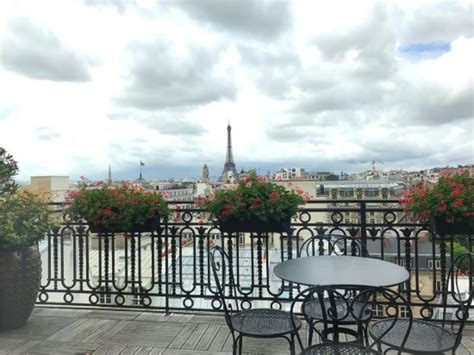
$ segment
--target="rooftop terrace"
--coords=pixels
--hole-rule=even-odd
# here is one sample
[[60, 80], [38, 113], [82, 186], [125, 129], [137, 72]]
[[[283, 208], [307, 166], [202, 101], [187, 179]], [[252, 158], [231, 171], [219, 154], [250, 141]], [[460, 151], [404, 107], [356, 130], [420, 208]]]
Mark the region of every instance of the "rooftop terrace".
[[[160, 312], [122, 311], [112, 310], [90, 310], [55, 308], [36, 307], [26, 326], [16, 330], [0, 332], [0, 354], [133, 354], [158, 354], [175, 355], [198, 354], [217, 355], [231, 354], [232, 342], [223, 315], [216, 314], [208, 315], [189, 312], [167, 314]], [[289, 353], [287, 342], [282, 339], [256, 339], [244, 338], [244, 355], [262, 355], [266, 354], [281, 355]], [[463, 341], [455, 354], [462, 355], [474, 354], [474, 327], [470, 326], [465, 330]]]

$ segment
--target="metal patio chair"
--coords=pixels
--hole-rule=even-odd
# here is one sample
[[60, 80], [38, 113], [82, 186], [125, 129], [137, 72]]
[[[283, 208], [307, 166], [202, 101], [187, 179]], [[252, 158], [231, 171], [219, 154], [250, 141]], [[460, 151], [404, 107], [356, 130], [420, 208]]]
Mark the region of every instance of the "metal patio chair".
[[[295, 333], [303, 355], [314, 354], [380, 354], [376, 347], [390, 329], [394, 328], [400, 320], [401, 307], [408, 307], [408, 324], [413, 320], [409, 306], [408, 301], [396, 291], [385, 287], [369, 287], [363, 288], [359, 286], [336, 285], [332, 286], [316, 286], [308, 288], [297, 295], [291, 305], [291, 313], [296, 314], [301, 310], [309, 328], [320, 335], [323, 343], [315, 345], [309, 345], [305, 349], [299, 333]], [[379, 334], [372, 343], [368, 344], [361, 338], [357, 336], [353, 342], [339, 342], [337, 336], [331, 341], [316, 327], [311, 317], [304, 313], [305, 305], [319, 299], [319, 303], [324, 309], [322, 313], [324, 317], [323, 321], [326, 326], [332, 326], [334, 334], [337, 334], [339, 325], [350, 317], [360, 326], [372, 319], [373, 312], [370, 306], [370, 302], [381, 301], [387, 309], [387, 330]], [[343, 290], [358, 290], [357, 295], [353, 298], [347, 296]], [[402, 344], [406, 341], [410, 328], [409, 326], [400, 336]]]
[[[447, 351], [451, 351], [454, 355], [462, 339], [462, 334], [465, 323], [469, 316], [469, 311], [472, 306], [473, 297], [472, 280], [472, 271], [474, 271], [474, 253], [464, 253], [457, 257], [453, 262], [448, 274], [447, 283], [448, 287], [445, 287], [442, 294], [442, 322], [439, 324], [422, 320], [414, 320], [411, 326], [411, 331], [406, 342], [402, 343], [400, 340], [400, 333], [404, 332], [408, 325], [406, 321], [399, 322], [387, 332], [388, 324], [385, 320], [381, 320], [375, 323], [369, 328], [369, 332], [372, 337], [379, 337], [381, 333], [386, 333], [381, 343], [385, 345], [390, 349], [394, 349], [408, 353], [423, 354], [441, 354]], [[460, 268], [463, 264], [469, 268], [469, 283], [471, 286], [468, 296], [463, 298], [459, 285]], [[447, 317], [449, 290], [451, 287], [452, 301], [451, 305], [457, 305], [456, 310], [454, 313], [454, 322], [449, 323]], [[455, 325], [458, 329], [454, 330]]]
[[[216, 300], [220, 301], [222, 307], [224, 311], [225, 319], [230, 330], [233, 341], [233, 354], [242, 353], [243, 337], [266, 338], [285, 338], [289, 343], [291, 354], [295, 354], [295, 337], [302, 324], [298, 318], [285, 311], [273, 309], [253, 309], [241, 310], [238, 298], [238, 285], [235, 284], [229, 256], [220, 246], [213, 246], [209, 252], [209, 257], [216, 286]], [[226, 296], [226, 289], [229, 291]]]
[[[315, 251], [319, 250], [321, 240], [325, 240], [327, 244], [328, 255], [321, 255], [321, 257], [326, 257], [330, 255], [344, 255], [366, 257], [370, 257], [368, 250], [362, 243], [360, 239], [350, 236], [329, 234], [321, 236], [314, 236], [307, 239], [303, 242], [299, 249], [299, 257], [318, 255]], [[305, 303], [304, 313], [313, 319], [314, 323], [323, 323], [324, 315], [322, 314], [323, 310], [329, 308], [328, 299], [323, 299], [326, 304], [322, 307], [318, 298], [312, 301]], [[350, 313], [347, 318], [339, 321], [339, 324], [348, 326], [358, 324], [357, 320], [353, 319]], [[367, 322], [363, 322], [358, 332], [363, 335], [366, 340], [368, 339], [367, 330]], [[309, 328], [308, 339], [308, 344], [312, 344], [313, 333], [311, 328]], [[337, 303], [339, 302], [336, 298], [336, 308], [345, 306], [345, 302]], [[363, 306], [359, 301], [352, 306], [362, 308]], [[346, 331], [353, 336], [351, 329]], [[357, 293], [355, 289], [349, 292]], [[328, 324], [331, 320], [326, 318]]]

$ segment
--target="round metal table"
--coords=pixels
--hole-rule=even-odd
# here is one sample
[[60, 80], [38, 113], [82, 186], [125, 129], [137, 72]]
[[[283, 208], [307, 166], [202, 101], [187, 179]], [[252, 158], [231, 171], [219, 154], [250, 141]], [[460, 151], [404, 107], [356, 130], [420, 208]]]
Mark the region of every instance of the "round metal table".
[[400, 284], [408, 280], [409, 274], [406, 269], [396, 264], [376, 259], [362, 257], [344, 256], [311, 256], [293, 259], [280, 263], [274, 268], [275, 275], [286, 281], [310, 286], [317, 285], [342, 285], [365, 286], [383, 286], [387, 287]]

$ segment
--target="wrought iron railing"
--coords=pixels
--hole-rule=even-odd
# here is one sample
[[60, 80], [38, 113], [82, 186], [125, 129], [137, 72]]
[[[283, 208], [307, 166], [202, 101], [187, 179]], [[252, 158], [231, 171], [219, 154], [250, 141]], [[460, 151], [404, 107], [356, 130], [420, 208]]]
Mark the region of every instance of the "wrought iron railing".
[[[284, 308], [296, 293], [299, 286], [280, 281], [272, 272], [278, 262], [297, 257], [301, 242], [311, 236], [316, 237], [318, 247], [315, 254], [327, 254], [325, 246], [327, 234], [345, 235], [358, 238], [367, 248], [371, 257], [382, 259], [402, 265], [410, 272], [411, 280], [399, 287], [405, 292], [416, 310], [415, 315], [426, 319], [435, 318], [442, 288], [450, 288], [444, 280], [460, 241], [468, 250], [473, 251], [473, 236], [440, 237], [431, 233], [428, 226], [408, 221], [397, 200], [319, 200], [309, 202], [292, 222], [292, 230], [288, 233], [232, 235], [222, 234], [216, 224], [205, 224], [205, 213], [199, 208], [179, 208], [193, 202], [172, 202], [175, 209], [174, 216], [150, 233], [104, 234], [90, 234], [86, 224], [65, 221], [60, 227], [50, 231], [40, 246], [43, 264], [43, 278], [37, 304], [89, 307], [110, 307], [173, 310], [219, 310], [207, 257], [208, 250], [213, 245], [223, 246], [232, 259], [239, 300], [243, 308], [266, 306]], [[466, 273], [466, 291], [472, 287], [472, 276]], [[352, 249], [348, 247], [341, 252], [350, 254]]]

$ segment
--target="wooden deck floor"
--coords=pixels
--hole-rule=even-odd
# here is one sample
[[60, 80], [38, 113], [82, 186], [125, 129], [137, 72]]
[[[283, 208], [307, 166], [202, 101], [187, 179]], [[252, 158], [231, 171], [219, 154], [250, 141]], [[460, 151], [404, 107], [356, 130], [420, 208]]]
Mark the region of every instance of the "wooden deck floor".
[[[170, 355], [187, 354], [231, 354], [231, 340], [222, 315], [175, 314], [167, 315], [162, 313], [66, 309], [41, 308], [37, 307], [25, 327], [16, 330], [0, 332], [0, 354], [166, 354]], [[244, 355], [268, 354], [277, 355], [289, 353], [287, 342], [282, 339], [246, 339], [244, 343]], [[457, 354], [474, 354], [474, 327], [466, 329], [462, 345]]]

